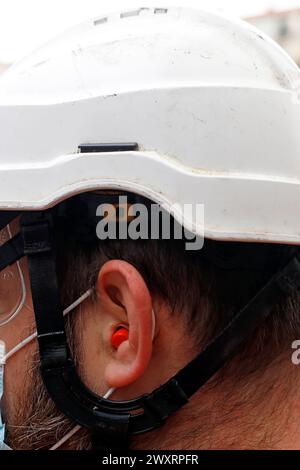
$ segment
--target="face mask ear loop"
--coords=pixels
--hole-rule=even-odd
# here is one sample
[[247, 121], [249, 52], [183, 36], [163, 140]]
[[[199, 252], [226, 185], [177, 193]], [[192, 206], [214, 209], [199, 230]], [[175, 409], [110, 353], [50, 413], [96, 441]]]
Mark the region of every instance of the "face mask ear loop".
[[[60, 447], [66, 442], [81, 429], [81, 426], [80, 425], [76, 425], [75, 427], [71, 429], [71, 431], [64, 436], [54, 445], [49, 449], [50, 451], [55, 450], [56, 450]], [[111, 397], [111, 395], [118, 389], [114, 388], [110, 388], [103, 397], [103, 398], [107, 399]]]
[[[4, 363], [9, 359], [15, 354], [33, 341], [37, 336], [37, 332], [34, 332], [33, 334], [26, 338], [8, 352], [3, 358]], [[92, 295], [93, 289], [90, 289], [87, 291], [62, 312], [64, 316], [69, 313], [90, 296]], [[59, 441], [53, 446], [48, 450], [55, 450], [62, 446], [66, 442], [75, 434], [81, 429], [81, 426], [77, 425]], [[155, 330], [155, 315], [152, 309], [152, 339], [153, 341]], [[114, 388], [110, 388], [102, 398], [107, 399], [117, 390]], [[1, 419], [0, 421], [0, 434], [1, 432]]]
[[4, 376], [5, 356], [5, 343], [2, 341], [0, 341], [0, 448], [2, 447], [4, 448], [5, 427], [5, 425], [2, 420], [1, 406], [1, 402], [3, 394], [4, 384]]
[[[33, 341], [37, 336], [37, 332], [34, 332], [34, 333], [23, 340], [8, 352], [4, 358], [5, 362], [15, 354]], [[91, 295], [94, 289], [90, 289], [86, 292], [62, 312], [64, 316], [71, 312], [73, 310]]]
[[76, 425], [75, 427], [70, 430], [67, 434], [54, 445], [49, 449], [51, 451], [56, 450], [60, 447], [66, 442], [81, 429], [81, 427], [80, 425]]
[[[53, 446], [48, 450], [56, 450], [60, 447], [66, 442], [81, 429], [81, 426], [77, 425], [75, 427], [71, 429], [72, 430], [68, 433]], [[153, 341], [155, 333], [155, 326], [156, 322], [155, 315], [154, 311], [152, 309], [152, 341]], [[118, 388], [110, 388], [103, 397], [105, 399], [109, 399], [112, 395], [117, 389]]]
[[155, 335], [156, 319], [155, 314], [153, 308], [152, 311], [152, 342], [154, 339]]

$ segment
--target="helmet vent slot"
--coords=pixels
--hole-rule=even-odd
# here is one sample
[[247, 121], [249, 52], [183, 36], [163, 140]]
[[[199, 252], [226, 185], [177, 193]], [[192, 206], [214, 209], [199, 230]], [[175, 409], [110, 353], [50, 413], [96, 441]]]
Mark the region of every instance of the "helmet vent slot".
[[132, 17], [139, 16], [141, 13], [146, 12], [152, 14], [167, 14], [168, 12], [168, 8], [154, 8], [154, 9], [146, 7], [143, 7], [136, 10], [134, 10], [126, 11], [120, 14], [120, 18], [122, 19]]
[[94, 26], [97, 26], [101, 24], [107, 23], [108, 19], [107, 17], [103, 17], [94, 21]]
[[139, 16], [140, 14], [141, 13], [145, 11], [150, 11], [150, 8], [142, 7], [144, 8], [140, 8], [137, 10], [133, 10], [124, 12], [120, 14], [120, 18], [122, 19], [130, 17]]
[[164, 8], [155, 8], [154, 10], [154, 14], [166, 14], [168, 13], [168, 9]]

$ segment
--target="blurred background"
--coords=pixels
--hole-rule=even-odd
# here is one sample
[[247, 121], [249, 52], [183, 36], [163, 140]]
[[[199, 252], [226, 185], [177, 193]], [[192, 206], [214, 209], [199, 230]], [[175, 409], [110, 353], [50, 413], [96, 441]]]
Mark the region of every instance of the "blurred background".
[[240, 17], [250, 22], [268, 34], [284, 48], [300, 66], [300, 0], [155, 0], [36, 0], [0, 0], [0, 73], [16, 61], [43, 43], [69, 27], [88, 19], [117, 10], [140, 6], [166, 6], [183, 4], [189, 6], [195, 6], [210, 10], [219, 11], [231, 15]]
[[277, 10], [269, 9], [262, 13], [255, 15], [246, 17], [245, 19], [253, 24], [257, 27], [265, 32], [269, 35], [285, 49], [293, 58], [300, 67], [300, 1], [297, 9], [294, 5], [293, 8], [285, 8], [281, 10]]

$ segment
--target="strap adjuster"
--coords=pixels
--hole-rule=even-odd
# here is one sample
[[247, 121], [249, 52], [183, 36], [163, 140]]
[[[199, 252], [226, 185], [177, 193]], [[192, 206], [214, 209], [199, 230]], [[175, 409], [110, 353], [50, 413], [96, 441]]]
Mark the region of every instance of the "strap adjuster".
[[23, 230], [22, 230], [24, 245], [24, 255], [31, 255], [39, 253], [46, 253], [52, 250], [52, 244], [50, 234], [50, 229], [48, 221], [40, 221], [42, 222], [31, 225], [23, 225]]

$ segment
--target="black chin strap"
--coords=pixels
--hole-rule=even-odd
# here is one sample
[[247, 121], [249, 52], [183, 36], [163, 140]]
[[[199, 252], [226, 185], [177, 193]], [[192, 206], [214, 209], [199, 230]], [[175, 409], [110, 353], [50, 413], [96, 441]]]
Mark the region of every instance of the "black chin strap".
[[5, 211], [1, 210], [0, 215], [0, 230], [2, 230], [4, 228], [14, 220], [21, 213], [18, 211]]
[[110, 447], [121, 448], [127, 445], [130, 435], [142, 433], [157, 428], [173, 413], [180, 409], [196, 391], [212, 377], [223, 365], [237, 353], [239, 347], [245, 340], [268, 315], [273, 305], [280, 299], [282, 292], [290, 294], [300, 287], [300, 261], [296, 255], [281, 269], [270, 280], [257, 294], [232, 320], [216, 339], [198, 356], [166, 383], [151, 393], [141, 396], [134, 400], [120, 401], [111, 401], [98, 396], [88, 390], [77, 375], [67, 344], [56, 273], [54, 248], [51, 238], [51, 229], [52, 221], [50, 213], [25, 213], [22, 218], [22, 234], [24, 245], [24, 252], [28, 259], [40, 354], [40, 363], [42, 377], [49, 394], [61, 411], [73, 421], [92, 430], [98, 441]]

